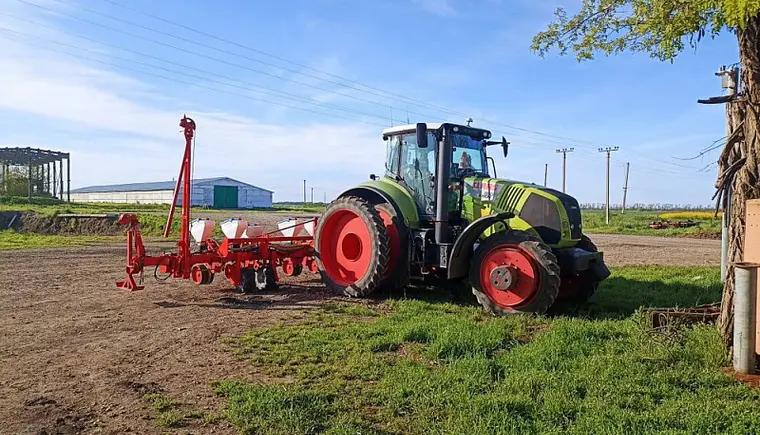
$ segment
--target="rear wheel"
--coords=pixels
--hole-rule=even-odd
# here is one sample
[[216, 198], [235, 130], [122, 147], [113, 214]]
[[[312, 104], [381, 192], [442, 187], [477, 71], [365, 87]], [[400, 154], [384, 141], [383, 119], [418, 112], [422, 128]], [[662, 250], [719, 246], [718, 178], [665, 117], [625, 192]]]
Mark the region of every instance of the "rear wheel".
[[[594, 276], [592, 272], [587, 270], [578, 275], [571, 275], [562, 277], [560, 288], [559, 298], [563, 303], [580, 305], [586, 303], [595, 293], [598, 288], [600, 283]], [[583, 235], [581, 240], [575, 247], [591, 252], [598, 252], [596, 245], [587, 236]]]
[[534, 236], [522, 231], [501, 231], [490, 236], [475, 250], [470, 267], [469, 279], [472, 284], [472, 292], [483, 307], [492, 314], [499, 315], [530, 313], [544, 313], [553, 305], [559, 291], [560, 279], [560, 270], [557, 260], [550, 247]]
[[384, 202], [374, 206], [383, 221], [388, 239], [389, 254], [388, 255], [388, 265], [381, 281], [378, 286], [378, 290], [394, 292], [403, 288], [408, 284], [410, 275], [409, 270], [408, 247], [408, 229], [392, 204]]
[[316, 261], [323, 281], [329, 289], [354, 297], [362, 297], [374, 292], [384, 277], [388, 263], [389, 251], [389, 243], [385, 225], [377, 210], [364, 199], [352, 196], [346, 196], [333, 201], [319, 219], [315, 234]]

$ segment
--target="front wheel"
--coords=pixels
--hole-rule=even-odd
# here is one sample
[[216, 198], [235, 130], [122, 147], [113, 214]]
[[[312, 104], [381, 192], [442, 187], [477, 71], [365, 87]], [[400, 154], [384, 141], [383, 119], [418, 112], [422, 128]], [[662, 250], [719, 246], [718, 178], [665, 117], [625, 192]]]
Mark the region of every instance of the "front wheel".
[[490, 236], [475, 250], [470, 267], [469, 279], [472, 284], [472, 292], [483, 307], [492, 314], [499, 315], [534, 313], [538, 314], [546, 312], [552, 305], [557, 297], [560, 283], [560, 270], [557, 260], [550, 247], [537, 238], [523, 231], [501, 231]]

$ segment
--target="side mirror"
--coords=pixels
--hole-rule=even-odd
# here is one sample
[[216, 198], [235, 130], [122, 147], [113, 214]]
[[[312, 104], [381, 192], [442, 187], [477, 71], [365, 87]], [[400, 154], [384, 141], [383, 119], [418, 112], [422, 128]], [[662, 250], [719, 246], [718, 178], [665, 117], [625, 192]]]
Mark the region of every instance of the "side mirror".
[[416, 123], [416, 134], [417, 144], [418, 148], [428, 148], [427, 137], [427, 128], [426, 123]]
[[504, 156], [506, 158], [508, 154], [508, 149], [509, 141], [508, 143], [503, 135], [502, 138], [502, 144]]

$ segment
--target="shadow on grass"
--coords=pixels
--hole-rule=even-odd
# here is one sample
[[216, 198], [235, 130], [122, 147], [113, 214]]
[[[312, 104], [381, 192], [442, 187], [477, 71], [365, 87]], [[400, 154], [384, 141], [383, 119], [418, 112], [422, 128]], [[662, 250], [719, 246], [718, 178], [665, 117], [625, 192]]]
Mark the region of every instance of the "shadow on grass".
[[[614, 269], [611, 277], [604, 281], [589, 302], [580, 306], [564, 304], [556, 307], [548, 314], [552, 317], [576, 317], [594, 319], [619, 319], [628, 317], [641, 307], [689, 307], [717, 302], [721, 300], [722, 286], [719, 279], [719, 269], [714, 267], [627, 266]], [[357, 304], [380, 303], [389, 300], [416, 300], [434, 304], [454, 304], [462, 306], [479, 306], [468, 287], [456, 286], [437, 287], [429, 286], [409, 286], [405, 289], [392, 292], [379, 292], [366, 299], [356, 299], [333, 293], [319, 284], [317, 277], [300, 283], [282, 283], [277, 290], [257, 291], [250, 294], [240, 294], [229, 288], [223, 289], [215, 302], [193, 302], [163, 301], [156, 304], [166, 308], [177, 308], [185, 306], [196, 306], [221, 309], [250, 310], [285, 310], [319, 308], [327, 301], [338, 301]]]
[[[585, 304], [579, 305], [563, 304], [555, 306], [549, 314], [554, 317], [567, 316], [600, 319], [616, 319], [628, 317], [640, 308], [661, 307], [687, 307], [720, 302], [722, 293], [722, 285], [719, 279], [719, 269], [715, 267], [630, 266], [615, 268], [612, 276], [603, 282], [593, 297]], [[424, 301], [430, 303], [450, 303], [477, 306], [477, 302], [467, 288], [452, 288], [428, 287], [409, 287], [405, 290], [375, 295], [375, 299], [382, 300], [411, 299]]]

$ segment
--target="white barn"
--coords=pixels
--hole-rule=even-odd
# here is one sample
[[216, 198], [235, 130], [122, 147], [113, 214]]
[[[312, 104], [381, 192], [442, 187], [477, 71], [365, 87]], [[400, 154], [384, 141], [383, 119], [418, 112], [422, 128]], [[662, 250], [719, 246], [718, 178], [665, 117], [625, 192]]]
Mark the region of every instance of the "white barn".
[[[203, 206], [224, 209], [234, 209], [267, 208], [272, 206], [272, 191], [225, 177], [191, 180], [191, 206]], [[71, 202], [80, 202], [140, 203], [145, 204], [171, 204], [176, 181], [166, 181], [164, 182], [136, 183], [116, 185], [92, 186], [71, 190]], [[177, 205], [180, 205], [182, 190], [181, 187]]]

